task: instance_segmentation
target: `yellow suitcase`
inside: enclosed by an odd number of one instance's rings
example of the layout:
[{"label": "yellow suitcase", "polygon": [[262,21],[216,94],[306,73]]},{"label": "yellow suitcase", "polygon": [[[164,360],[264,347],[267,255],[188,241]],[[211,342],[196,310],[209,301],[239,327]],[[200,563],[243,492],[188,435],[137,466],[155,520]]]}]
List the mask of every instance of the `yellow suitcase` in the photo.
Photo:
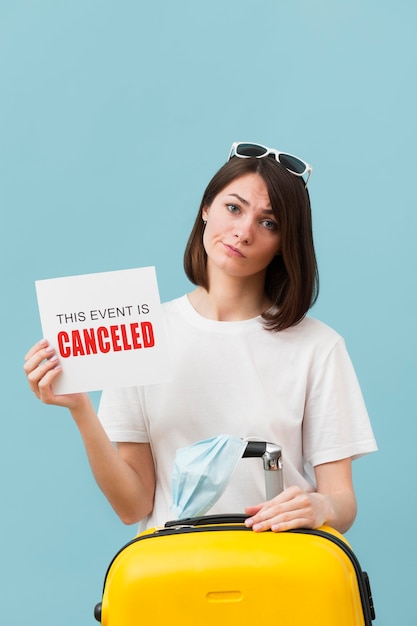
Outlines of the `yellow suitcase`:
[{"label": "yellow suitcase", "polygon": [[104,626],[138,626],[176,624],[183,626],[228,626],[262,620],[267,623],[272,620],[284,626],[370,626],[374,616],[369,582],[356,557],[343,536],[328,527],[312,530],[255,533],[244,526],[243,521],[231,516],[207,517],[168,524],[165,528],[149,530],[137,536],[115,556],[106,574],[102,603],[96,606],[95,618]]},{"label": "yellow suitcase", "polygon": [[[280,533],[267,532],[257,533],[245,527],[243,515],[221,515],[187,519],[168,522],[165,527],[147,530],[136,537],[118,552],[109,566],[105,579],[102,600],[95,608],[95,618],[104,626],[164,626],[168,623],[180,626],[229,626],[262,620],[266,623],[272,621],[283,626],[369,626],[375,617],[368,578],[345,538],[335,530],[325,527],[315,530],[297,530]],[[264,453],[264,469],[271,463]],[[280,482],[276,472],[272,479],[277,486]],[[271,481],[270,472],[266,472],[266,482]],[[259,449],[255,455],[248,452],[245,456],[258,456]]]}]

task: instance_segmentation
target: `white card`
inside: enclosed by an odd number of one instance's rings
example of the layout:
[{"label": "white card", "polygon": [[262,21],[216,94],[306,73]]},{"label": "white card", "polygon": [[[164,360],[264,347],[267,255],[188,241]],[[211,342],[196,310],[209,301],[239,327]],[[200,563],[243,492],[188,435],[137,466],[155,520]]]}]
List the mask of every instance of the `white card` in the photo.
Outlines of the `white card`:
[{"label": "white card", "polygon": [[154,267],[140,268],[35,281],[43,335],[56,350],[62,370],[54,385],[54,393],[59,394],[81,392],[167,382],[170,377],[167,343],[156,275]]}]

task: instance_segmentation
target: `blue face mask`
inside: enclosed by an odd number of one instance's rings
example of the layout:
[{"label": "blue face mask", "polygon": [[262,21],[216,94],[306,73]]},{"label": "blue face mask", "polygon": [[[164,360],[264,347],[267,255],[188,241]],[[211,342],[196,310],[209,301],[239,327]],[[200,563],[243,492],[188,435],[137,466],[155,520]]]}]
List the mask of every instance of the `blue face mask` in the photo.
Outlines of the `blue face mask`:
[{"label": "blue face mask", "polygon": [[231,476],[246,448],[247,442],[237,437],[224,435],[219,436],[197,442],[189,446],[177,450],[172,473],[172,495],[173,503],[171,509],[172,514],[177,518],[193,517],[205,514],[217,501],[225,491]]}]

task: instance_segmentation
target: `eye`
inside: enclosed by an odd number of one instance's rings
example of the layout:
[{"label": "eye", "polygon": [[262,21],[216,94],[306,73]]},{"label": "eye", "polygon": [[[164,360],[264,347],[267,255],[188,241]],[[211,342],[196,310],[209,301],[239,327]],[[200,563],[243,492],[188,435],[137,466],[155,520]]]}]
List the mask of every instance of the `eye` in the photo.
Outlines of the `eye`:
[{"label": "eye", "polygon": [[226,206],[229,212],[234,213],[238,213],[240,211],[239,207],[234,204],[227,204]]},{"label": "eye", "polygon": [[271,220],[266,219],[261,222],[267,230],[277,230],[278,228],[278,227],[277,223]]}]

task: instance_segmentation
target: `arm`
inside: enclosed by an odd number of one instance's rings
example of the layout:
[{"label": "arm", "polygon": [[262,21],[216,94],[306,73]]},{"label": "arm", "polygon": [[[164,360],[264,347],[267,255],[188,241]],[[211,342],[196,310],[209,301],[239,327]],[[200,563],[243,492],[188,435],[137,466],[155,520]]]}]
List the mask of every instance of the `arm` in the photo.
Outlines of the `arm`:
[{"label": "arm", "polygon": [[148,443],[120,443],[117,450],[109,440],[98,418],[88,394],[55,395],[52,388],[53,382],[61,371],[54,350],[49,347],[46,341],[40,341],[26,355],[24,368],[30,387],[37,397],[46,404],[68,407],[80,432],[95,479],[113,508],[124,523],[129,524],[137,522],[152,511],[155,485],[154,463],[150,447]]},{"label": "arm", "polygon": [[280,531],[296,528],[316,528],[324,524],[328,525],[343,533],[351,527],[356,516],[357,506],[352,482],[351,459],[349,458],[316,466],[315,471],[318,492],[308,493],[295,486],[289,487],[276,497],[267,502],[246,508],[246,512],[250,517],[246,521],[246,525],[257,531],[269,530]]}]

